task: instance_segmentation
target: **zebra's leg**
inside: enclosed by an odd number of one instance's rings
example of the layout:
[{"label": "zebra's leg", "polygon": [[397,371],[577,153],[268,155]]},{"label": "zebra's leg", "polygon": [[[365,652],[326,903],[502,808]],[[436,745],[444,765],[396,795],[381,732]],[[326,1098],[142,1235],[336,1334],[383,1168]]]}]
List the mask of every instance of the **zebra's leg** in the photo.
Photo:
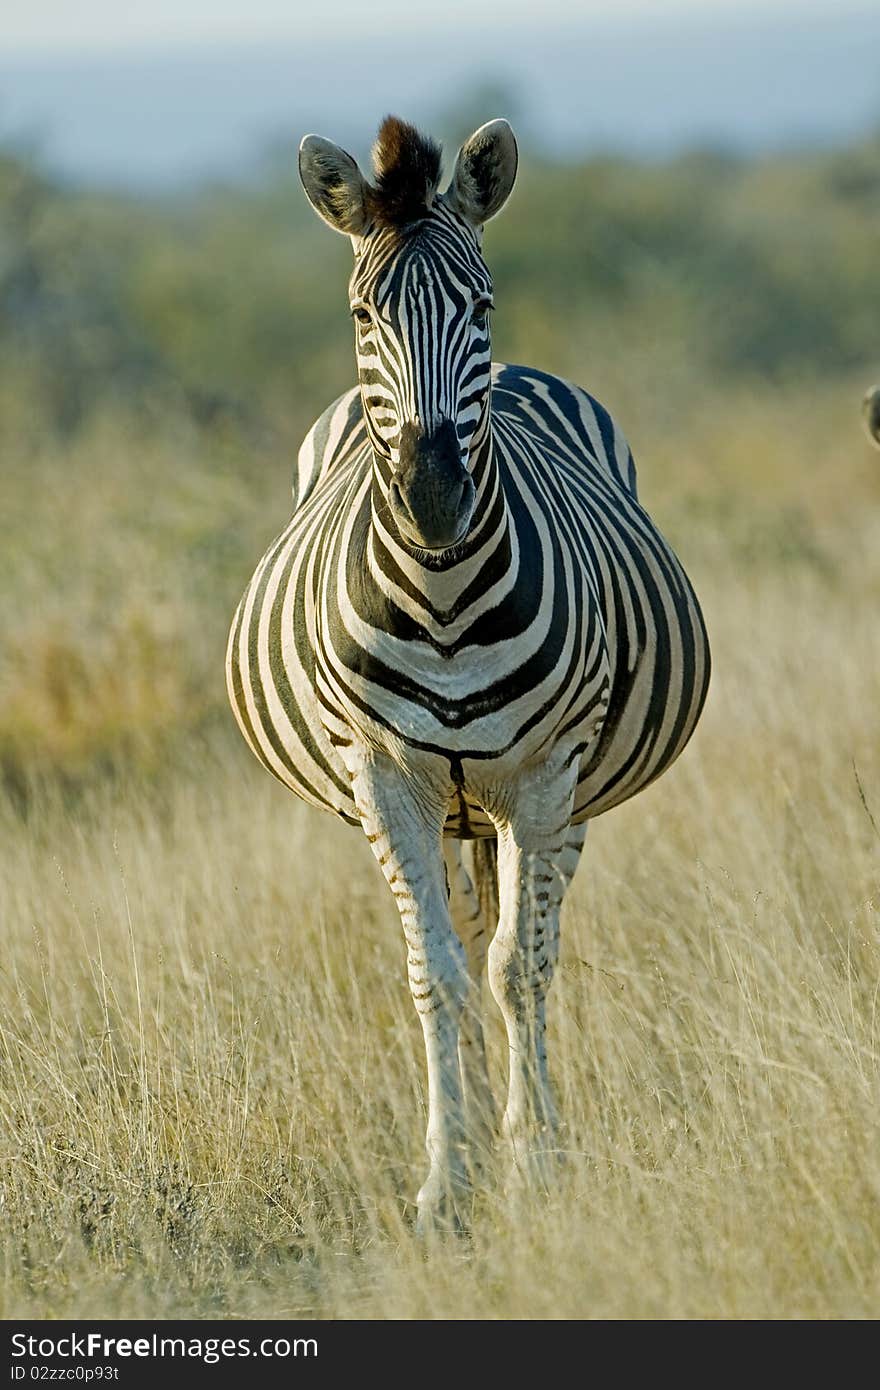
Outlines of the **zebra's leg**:
[{"label": "zebra's leg", "polygon": [[489,949],[489,976],[493,993],[504,1016],[509,1046],[509,1087],[502,1132],[510,1151],[513,1177],[534,1178],[546,1184],[556,1140],[556,1114],[549,1081],[546,1046],[546,998],[559,954],[559,918],[563,897],[577,867],[586,829],[570,826],[571,788],[568,782],[537,780],[529,789],[529,794],[515,798],[516,813],[499,829],[499,882],[501,906],[499,927]]},{"label": "zebra's leg", "polygon": [[424,1035],[428,1080],[428,1121],[426,1139],[430,1170],[417,1198],[420,1231],[438,1226],[461,1228],[469,1186],[465,1156],[465,1130],[458,1046],[460,1021],[470,989],[465,952],[453,927],[448,906],[442,846],[442,832],[447,808],[448,788],[432,787],[428,780],[414,785],[390,758],[370,753],[362,756],[346,751],[359,818],[396,901],[406,938],[409,985]]},{"label": "zebra's leg", "polygon": [[553,972],[558,964],[560,936],[560,913],[562,900],[571,882],[578,867],[586,838],[588,826],[586,821],[579,824],[571,824],[568,828],[563,849],[555,868],[558,882],[559,909],[548,918],[548,926],[552,931],[552,935],[547,939]]},{"label": "zebra's leg", "polygon": [[482,1017],[482,984],[490,932],[494,930],[495,922],[487,923],[477,894],[471,865],[466,866],[462,842],[448,838],[443,842],[449,891],[449,904],[453,924],[465,951],[469,980],[468,995],[462,1016],[459,1037],[459,1049],[464,1107],[469,1139],[478,1161],[481,1151],[490,1147],[496,1128],[495,1106],[488,1075]]}]

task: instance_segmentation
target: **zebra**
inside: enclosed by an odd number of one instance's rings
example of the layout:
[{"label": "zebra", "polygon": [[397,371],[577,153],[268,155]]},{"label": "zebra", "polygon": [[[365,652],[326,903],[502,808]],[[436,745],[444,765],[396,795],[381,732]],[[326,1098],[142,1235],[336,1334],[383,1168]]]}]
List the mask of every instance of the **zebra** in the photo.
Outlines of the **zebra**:
[{"label": "zebra", "polygon": [[880,447],[880,386],[875,386],[868,391],[863,401],[863,417],[869,438]]},{"label": "zebra", "polygon": [[517,144],[508,122],[498,118],[480,127],[460,148],[448,188],[441,193],[441,147],[397,117],[387,117],[374,145],[372,182],[344,149],[314,134],[301,141],[298,169],[307,197],[323,221],[352,240],[354,267],[349,286],[359,381],[319,416],[297,455],[293,517],[258,565],[231,624],[227,661],[228,693],[242,733],[260,762],[299,797],[362,828],[397,903],[406,942],[409,984],[424,1036],[428,1077],[427,1176],[417,1197],[419,1230],[465,1224],[475,1176],[497,1132],[480,1012],[483,968],[506,1026],[509,1076],[500,1137],[513,1187],[550,1184],[559,1146],[545,1040],[546,998],[559,953],[559,909],[580,857],[589,820],[635,794],[667,769],[688,742],[704,704],[711,669],[707,636],[698,601],[676,557],[638,501],[633,454],[609,412],[579,387],[534,368],[491,362],[493,282],[481,251],[483,227],[508,201],[517,171]]}]

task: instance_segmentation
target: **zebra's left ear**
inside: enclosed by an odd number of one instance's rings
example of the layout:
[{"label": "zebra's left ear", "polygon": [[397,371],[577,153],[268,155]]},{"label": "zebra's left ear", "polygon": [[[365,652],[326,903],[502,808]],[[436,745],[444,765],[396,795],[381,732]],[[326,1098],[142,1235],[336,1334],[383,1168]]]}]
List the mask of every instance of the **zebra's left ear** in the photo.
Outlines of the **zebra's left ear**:
[{"label": "zebra's left ear", "polygon": [[476,227],[480,227],[501,210],[511,193],[516,175],[518,159],[517,145],[512,129],[505,119],[496,119],[480,127],[465,143],[459,151],[451,183],[445,195],[446,200],[460,216]]}]

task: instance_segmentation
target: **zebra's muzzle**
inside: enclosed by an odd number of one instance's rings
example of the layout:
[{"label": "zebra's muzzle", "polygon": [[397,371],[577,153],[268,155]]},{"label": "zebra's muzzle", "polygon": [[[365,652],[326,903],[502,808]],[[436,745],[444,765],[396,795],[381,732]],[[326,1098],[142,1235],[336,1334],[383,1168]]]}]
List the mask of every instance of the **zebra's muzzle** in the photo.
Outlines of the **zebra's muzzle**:
[{"label": "zebra's muzzle", "polygon": [[406,541],[420,548],[435,550],[446,549],[460,541],[466,534],[473,510],[475,494],[474,484],[462,461],[458,437],[454,422],[447,420],[431,433],[424,433],[417,425],[407,422],[401,429],[398,466],[389,487],[389,505],[399,530]]}]

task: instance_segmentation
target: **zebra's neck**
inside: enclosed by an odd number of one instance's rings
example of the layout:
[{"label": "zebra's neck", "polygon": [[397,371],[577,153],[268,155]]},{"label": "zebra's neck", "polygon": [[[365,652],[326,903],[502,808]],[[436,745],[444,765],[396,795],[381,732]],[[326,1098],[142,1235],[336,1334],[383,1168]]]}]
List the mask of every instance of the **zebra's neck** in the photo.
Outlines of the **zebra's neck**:
[{"label": "zebra's neck", "polygon": [[373,471],[370,527],[365,564],[374,584],[395,608],[419,618],[426,611],[442,622],[457,619],[465,608],[481,607],[494,589],[506,580],[519,552],[502,481],[495,438],[488,407],[485,422],[476,432],[471,450],[471,473],[477,490],[472,522],[462,542],[440,553],[416,548],[402,537],[390,514],[376,464]]}]

